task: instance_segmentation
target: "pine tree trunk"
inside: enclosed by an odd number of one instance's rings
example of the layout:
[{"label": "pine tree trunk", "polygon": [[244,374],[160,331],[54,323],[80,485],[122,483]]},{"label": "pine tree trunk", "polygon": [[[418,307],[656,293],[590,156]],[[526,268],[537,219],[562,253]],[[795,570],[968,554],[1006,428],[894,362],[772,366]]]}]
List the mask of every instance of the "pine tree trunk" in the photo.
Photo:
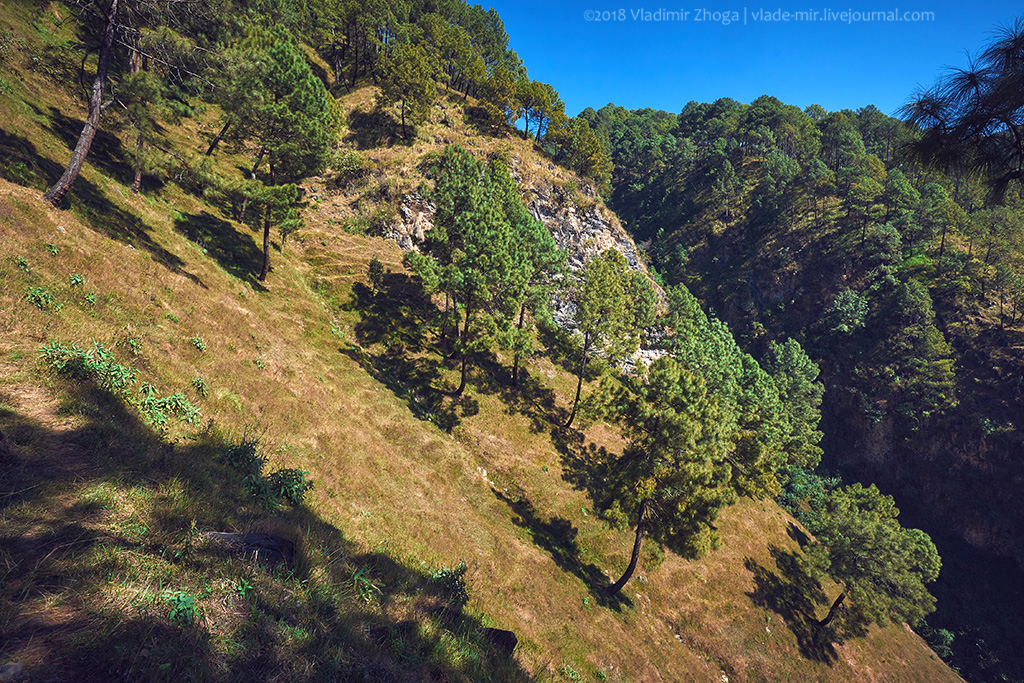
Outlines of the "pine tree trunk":
[{"label": "pine tree trunk", "polygon": [[144,146],[144,136],[140,130],[137,137],[137,145],[133,183],[131,189],[133,193],[137,193],[141,190],[142,170],[142,157]]},{"label": "pine tree trunk", "polygon": [[845,599],[848,591],[844,589],[833,603],[826,617],[818,622],[819,628],[827,628],[832,622]]},{"label": "pine tree trunk", "polygon": [[462,339],[461,379],[458,387],[453,394],[453,396],[461,396],[465,389],[467,383],[468,357],[468,348],[469,330],[471,315],[470,300],[467,300],[465,315],[465,321]]},{"label": "pine tree trunk", "polygon": [[88,112],[85,123],[67,168],[59,180],[43,196],[44,201],[54,206],[59,204],[79,174],[97,132],[100,116],[104,108],[103,95],[108,74],[115,33],[119,0],[112,0],[106,18],[106,25],[100,49],[96,74],[90,95]]},{"label": "pine tree trunk", "polygon": [[445,305],[440,341],[443,345],[446,339],[450,317],[450,303],[449,292],[445,290]]},{"label": "pine tree trunk", "polygon": [[252,179],[255,180],[256,178],[256,173],[267,151],[265,147],[261,147],[260,151],[252,168],[250,174]]},{"label": "pine tree trunk", "polygon": [[[518,349],[517,349],[514,355],[514,359],[512,371],[512,384],[513,388],[518,388],[519,372],[519,367],[521,358]],[[517,329],[521,332],[524,326],[526,305],[525,302],[522,304]]]},{"label": "pine tree trunk", "polygon": [[229,119],[223,126],[210,144],[205,154],[207,156],[211,156],[217,146],[229,128],[231,123]]},{"label": "pine tree trunk", "polygon": [[581,390],[587,362],[590,343],[590,332],[585,335],[584,345],[578,379],[578,384],[573,405],[569,419],[564,426],[569,429],[576,415],[581,394]]},{"label": "pine tree trunk", "polygon": [[639,506],[635,540],[631,556],[630,562],[621,578],[606,589],[607,595],[614,595],[620,591],[631,578],[636,568],[640,552],[648,503],[648,499],[643,499]]},{"label": "pine tree trunk", "polygon": [[[271,212],[265,208],[264,213],[263,256],[264,254],[262,270],[258,280],[265,283],[270,267],[270,241],[271,219]],[[270,167],[271,185],[275,184],[276,178],[276,174],[273,162],[271,160]]]}]

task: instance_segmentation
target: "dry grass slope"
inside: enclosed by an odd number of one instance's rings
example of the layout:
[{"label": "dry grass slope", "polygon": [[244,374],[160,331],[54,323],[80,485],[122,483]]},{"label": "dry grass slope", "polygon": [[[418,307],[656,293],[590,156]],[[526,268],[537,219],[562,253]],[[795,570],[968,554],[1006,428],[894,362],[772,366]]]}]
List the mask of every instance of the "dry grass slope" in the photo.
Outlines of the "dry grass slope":
[{"label": "dry grass slope", "polygon": [[[110,134],[85,169],[66,212],[42,207],[38,191],[58,172],[82,109],[44,74],[26,69],[11,91],[0,96],[0,147],[5,158],[0,189],[0,453],[0,661],[21,661],[42,680],[176,679],[267,680],[958,681],[912,631],[895,625],[841,645],[815,641],[807,625],[836,589],[809,581],[790,561],[799,548],[792,521],[771,502],[744,500],[720,519],[724,548],[697,562],[668,556],[658,568],[645,567],[620,601],[608,602],[599,590],[626,562],[631,537],[608,530],[571,483],[594,448],[620,449],[619,437],[605,425],[567,434],[551,428],[569,400],[573,382],[560,367],[539,358],[528,367],[527,391],[515,396],[506,385],[507,359],[482,357],[466,399],[454,404],[436,392],[454,373],[417,323],[432,312],[400,266],[400,253],[384,239],[345,232],[341,212],[370,215],[423,181],[417,159],[451,141],[483,154],[510,147],[540,174],[548,164],[526,141],[483,136],[464,125],[456,98],[437,111],[411,144],[373,147],[369,88],[345,98],[349,139],[372,161],[369,179],[330,192],[307,209],[308,228],[279,252],[266,288],[254,283],[256,235],[171,181],[132,196],[120,140]],[[91,384],[55,375],[40,359],[38,348],[49,341],[85,344],[101,342],[162,395],[181,392],[203,412],[203,424],[155,426],[123,398]],[[273,510],[249,496],[220,454],[249,428],[258,428],[273,467],[301,468],[316,482],[306,505]],[[198,534],[210,530],[273,532],[297,544],[294,567],[258,566],[204,544]],[[466,561],[469,604],[462,615],[451,614],[430,573]],[[482,625],[512,629],[520,640],[512,662],[490,651],[477,635]],[[178,149],[201,149],[209,127],[192,122],[164,133]],[[375,256],[390,270],[380,291],[371,291],[364,274]],[[30,41],[43,41],[22,16],[3,18]]]}]

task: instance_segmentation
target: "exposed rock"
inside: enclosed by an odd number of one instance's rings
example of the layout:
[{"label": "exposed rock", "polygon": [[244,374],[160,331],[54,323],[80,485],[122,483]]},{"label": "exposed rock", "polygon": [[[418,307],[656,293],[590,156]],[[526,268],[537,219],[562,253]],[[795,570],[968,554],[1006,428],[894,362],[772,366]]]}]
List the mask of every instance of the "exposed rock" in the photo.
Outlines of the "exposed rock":
[{"label": "exposed rock", "polygon": [[291,541],[276,535],[261,533],[206,532],[202,535],[211,543],[251,558],[258,562],[273,564],[283,563],[290,565],[294,557],[294,545]]},{"label": "exposed rock", "polygon": [[18,662],[11,662],[0,666],[0,683],[11,683],[24,679],[26,674],[24,666]]},{"label": "exposed rock", "polygon": [[[609,248],[616,248],[626,259],[630,268],[647,273],[635,243],[614,214],[596,200],[596,190],[586,182],[580,183],[578,194],[590,198],[581,205],[577,202],[573,192],[545,181],[526,181],[515,171],[521,163],[517,156],[511,159],[513,173],[527,202],[529,213],[548,228],[558,246],[567,252],[568,264],[572,270],[581,270],[592,257]],[[405,196],[396,217],[384,234],[405,250],[416,250],[422,244],[426,233],[431,229],[436,206],[417,193]],[[570,331],[575,330],[574,305],[569,299],[557,299],[552,302],[552,315],[559,326]],[[632,371],[637,363],[646,365],[665,353],[657,348],[644,349],[625,363],[627,371]],[[665,297],[661,289],[655,284],[659,299],[664,303]]]},{"label": "exposed rock", "polygon": [[512,656],[514,650],[517,645],[518,640],[514,632],[507,630],[492,628],[484,628],[481,632],[484,639],[493,646],[495,650],[508,656]]},{"label": "exposed rock", "polygon": [[396,220],[385,234],[387,238],[394,240],[402,249],[407,251],[417,249],[424,240],[426,232],[432,228],[432,219],[437,207],[432,203],[427,201],[417,193],[413,193],[404,197]]}]

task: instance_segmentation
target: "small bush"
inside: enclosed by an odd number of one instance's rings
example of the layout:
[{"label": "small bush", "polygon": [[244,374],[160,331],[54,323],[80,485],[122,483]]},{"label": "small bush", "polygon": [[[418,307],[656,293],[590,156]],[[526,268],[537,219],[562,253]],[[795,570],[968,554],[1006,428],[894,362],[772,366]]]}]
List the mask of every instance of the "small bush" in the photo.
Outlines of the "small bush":
[{"label": "small bush", "polygon": [[263,452],[259,437],[246,432],[238,443],[229,445],[224,449],[223,454],[226,463],[233,468],[247,475],[260,475],[268,457]]},{"label": "small bush", "polygon": [[431,578],[441,596],[445,601],[448,608],[459,612],[468,602],[468,596],[465,578],[467,566],[463,560],[455,568],[441,568],[432,573]]},{"label": "small bush", "polygon": [[13,258],[16,265],[20,270],[27,272],[30,270],[30,266],[27,260],[24,257],[18,256]]},{"label": "small bush", "polygon": [[204,378],[200,377],[196,377],[191,381],[191,385],[200,397],[206,398],[209,394],[209,388]]},{"label": "small bush", "polygon": [[198,619],[198,610],[194,596],[182,592],[166,593],[165,598],[171,607],[169,617],[174,622],[183,625],[192,625]]},{"label": "small bush", "polygon": [[100,387],[117,394],[124,394],[130,386],[135,383],[138,373],[136,369],[117,363],[112,353],[101,344],[94,342],[92,350],[83,349],[74,344],[65,344],[54,341],[40,348],[44,361],[54,370],[66,377],[78,380],[93,378]]},{"label": "small bush", "polygon": [[368,275],[373,293],[376,293],[382,286],[384,281],[385,271],[383,263],[375,256],[368,264]]},{"label": "small bush", "polygon": [[48,311],[54,308],[54,299],[52,295],[47,289],[40,287],[31,287],[26,289],[26,299],[33,305],[39,309],[44,311]]},{"label": "small bush", "polygon": [[142,397],[139,402],[139,408],[144,418],[157,427],[162,428],[166,426],[170,417],[175,417],[189,424],[197,424],[202,418],[200,410],[191,403],[184,394],[179,392],[165,397],[157,397],[155,387],[146,381],[140,388],[140,393]]},{"label": "small bush", "polygon": [[193,336],[190,340],[190,342],[197,350],[201,351],[205,351],[207,348],[205,341],[201,337],[197,336]]},{"label": "small bush", "polygon": [[85,279],[83,275],[79,274],[72,274],[70,277],[70,287],[79,287],[84,285]]},{"label": "small bush", "polygon": [[243,475],[241,485],[248,493],[268,507],[275,508],[287,504],[298,506],[304,501],[306,493],[314,487],[306,471],[284,468],[275,470],[267,476],[262,475],[268,459],[260,442],[260,438],[248,430],[238,443],[227,446],[222,452],[225,462]]},{"label": "small bush", "polygon": [[381,587],[370,577],[366,566],[362,566],[352,572],[351,581],[353,589],[357,596],[366,603],[372,602],[376,595],[382,594]]},{"label": "small bush", "polygon": [[273,471],[268,478],[272,493],[278,499],[282,499],[294,506],[300,505],[303,501],[307,492],[313,488],[313,482],[307,479],[308,473],[301,470],[284,468]]}]

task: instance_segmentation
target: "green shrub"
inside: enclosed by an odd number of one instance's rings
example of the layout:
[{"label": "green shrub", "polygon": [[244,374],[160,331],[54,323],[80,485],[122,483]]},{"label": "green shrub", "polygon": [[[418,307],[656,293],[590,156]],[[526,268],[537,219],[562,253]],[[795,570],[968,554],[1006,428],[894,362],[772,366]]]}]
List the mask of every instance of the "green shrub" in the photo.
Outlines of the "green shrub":
[{"label": "green shrub", "polygon": [[70,286],[73,287],[83,286],[85,281],[84,275],[78,274],[72,274],[70,277]]},{"label": "green shrub", "polygon": [[263,452],[259,437],[247,432],[238,443],[227,445],[222,454],[226,463],[233,468],[247,475],[254,474],[258,477],[267,461],[267,457]]},{"label": "green shrub", "polygon": [[40,352],[45,362],[54,370],[60,374],[71,379],[81,380],[92,378],[102,388],[117,394],[123,394],[136,382],[138,371],[134,368],[128,367],[116,362],[112,353],[101,344],[94,341],[92,350],[83,349],[74,344],[66,344],[54,341],[40,348]]},{"label": "green shrub", "polygon": [[140,393],[142,397],[139,402],[139,408],[144,418],[154,425],[160,428],[165,427],[170,417],[174,417],[189,424],[197,424],[202,418],[200,410],[191,403],[184,394],[179,392],[165,397],[157,397],[155,387],[146,381],[140,388]]},{"label": "green shrub", "polygon": [[275,470],[267,476],[262,475],[268,459],[260,442],[260,438],[251,431],[247,431],[237,443],[229,445],[221,452],[225,462],[243,475],[241,485],[248,493],[268,507],[275,508],[287,504],[298,506],[304,501],[306,492],[313,488],[313,482],[308,479],[308,473],[301,470],[285,468]]},{"label": "green shrub", "polygon": [[46,289],[41,287],[31,287],[26,289],[26,298],[29,302],[40,310],[48,311],[54,308],[54,299],[50,292]]},{"label": "green shrub", "polygon": [[192,625],[198,619],[198,610],[194,596],[181,592],[165,593],[165,598],[171,607],[169,617],[174,622],[183,625]]},{"label": "green shrub", "polygon": [[190,340],[190,342],[197,350],[201,351],[205,351],[207,348],[205,341],[201,337],[197,336],[193,336]]},{"label": "green shrub", "polygon": [[302,470],[283,468],[274,471],[269,475],[268,480],[273,495],[278,499],[282,499],[294,506],[300,505],[303,501],[307,492],[313,488],[313,482],[307,479],[308,473]]},{"label": "green shrub", "polygon": [[447,607],[459,612],[468,603],[468,596],[465,578],[467,567],[463,560],[455,568],[441,568],[432,573],[431,578],[438,592],[445,601]]},{"label": "green shrub", "polygon": [[203,377],[195,377],[190,383],[200,397],[206,398],[209,394],[209,388]]}]

